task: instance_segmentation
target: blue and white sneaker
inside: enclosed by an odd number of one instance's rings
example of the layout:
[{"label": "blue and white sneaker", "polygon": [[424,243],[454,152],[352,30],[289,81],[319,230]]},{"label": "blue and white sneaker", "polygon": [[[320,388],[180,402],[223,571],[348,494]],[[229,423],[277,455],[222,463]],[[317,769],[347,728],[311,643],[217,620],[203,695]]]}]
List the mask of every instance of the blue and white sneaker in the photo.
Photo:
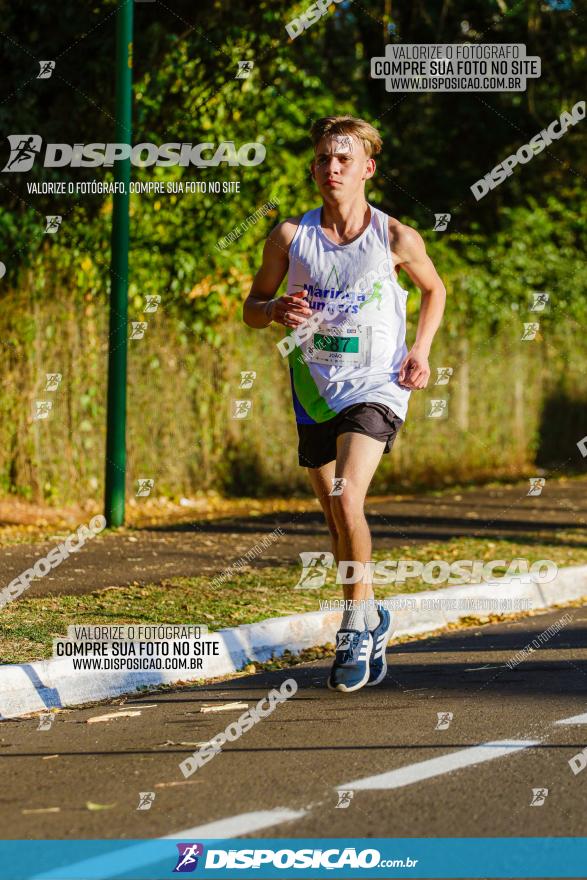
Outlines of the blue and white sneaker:
[{"label": "blue and white sneaker", "polygon": [[356,691],[366,684],[370,676],[369,661],[373,645],[372,634],[367,630],[361,632],[357,630],[341,629],[336,633],[336,650],[335,659],[328,680],[328,687],[333,690],[348,692]]},{"label": "blue and white sneaker", "polygon": [[369,662],[370,674],[367,682],[367,686],[373,686],[379,684],[385,677],[387,672],[386,649],[392,629],[392,622],[390,613],[382,606],[378,604],[378,609],[380,620],[379,625],[371,632],[372,640],[372,649]]}]

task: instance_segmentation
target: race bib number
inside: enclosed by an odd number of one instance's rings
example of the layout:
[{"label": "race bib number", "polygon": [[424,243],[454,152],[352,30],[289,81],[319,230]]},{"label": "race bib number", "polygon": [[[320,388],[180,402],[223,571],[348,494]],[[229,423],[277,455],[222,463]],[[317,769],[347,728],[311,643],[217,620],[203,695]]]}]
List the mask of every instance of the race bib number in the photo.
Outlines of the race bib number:
[{"label": "race bib number", "polygon": [[339,328],[334,327],[324,328],[313,334],[312,338],[307,344],[305,359],[309,362],[332,366],[368,366],[370,362],[371,346],[371,328],[362,326],[343,326]]}]

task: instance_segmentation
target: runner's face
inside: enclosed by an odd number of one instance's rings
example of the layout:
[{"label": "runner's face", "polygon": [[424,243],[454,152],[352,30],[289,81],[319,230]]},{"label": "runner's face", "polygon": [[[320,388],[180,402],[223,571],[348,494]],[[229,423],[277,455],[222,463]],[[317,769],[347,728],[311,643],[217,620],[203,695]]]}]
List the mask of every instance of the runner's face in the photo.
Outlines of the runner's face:
[{"label": "runner's face", "polygon": [[311,165],[312,174],[323,197],[327,200],[342,201],[363,191],[365,180],[372,176],[375,170],[375,161],[366,155],[362,142],[354,137],[338,135],[324,137],[318,144],[315,151],[315,157]]}]

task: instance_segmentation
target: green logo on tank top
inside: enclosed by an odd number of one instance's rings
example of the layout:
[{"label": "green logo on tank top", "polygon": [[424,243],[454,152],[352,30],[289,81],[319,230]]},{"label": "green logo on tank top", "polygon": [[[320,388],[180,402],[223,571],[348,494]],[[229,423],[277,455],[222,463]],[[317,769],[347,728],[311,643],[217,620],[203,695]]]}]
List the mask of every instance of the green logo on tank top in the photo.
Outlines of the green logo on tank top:
[{"label": "green logo on tank top", "polygon": [[377,309],[380,310],[380,306],[382,301],[382,295],[381,290],[382,286],[382,282],[374,282],[372,290],[368,297],[364,302],[359,305],[359,310],[366,306],[372,302],[377,301]]}]

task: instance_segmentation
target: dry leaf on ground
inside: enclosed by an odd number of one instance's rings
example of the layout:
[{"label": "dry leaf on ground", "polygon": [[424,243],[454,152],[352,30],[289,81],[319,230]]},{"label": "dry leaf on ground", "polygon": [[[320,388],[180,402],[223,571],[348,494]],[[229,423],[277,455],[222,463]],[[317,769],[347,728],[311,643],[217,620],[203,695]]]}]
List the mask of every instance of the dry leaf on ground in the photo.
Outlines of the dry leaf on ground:
[{"label": "dry leaf on ground", "polygon": [[126,717],[133,717],[141,715],[141,711],[135,711],[121,711],[109,713],[102,715],[97,716],[93,716],[87,719],[85,723],[90,723],[105,722],[115,718]]},{"label": "dry leaf on ground", "polygon": [[248,704],[241,702],[233,702],[225,704],[216,706],[205,706],[201,707],[200,712],[205,713],[219,712],[224,711],[237,710],[241,710],[248,709]]}]

